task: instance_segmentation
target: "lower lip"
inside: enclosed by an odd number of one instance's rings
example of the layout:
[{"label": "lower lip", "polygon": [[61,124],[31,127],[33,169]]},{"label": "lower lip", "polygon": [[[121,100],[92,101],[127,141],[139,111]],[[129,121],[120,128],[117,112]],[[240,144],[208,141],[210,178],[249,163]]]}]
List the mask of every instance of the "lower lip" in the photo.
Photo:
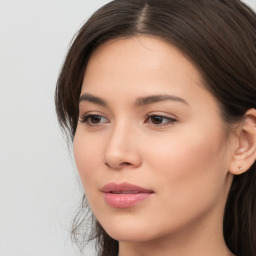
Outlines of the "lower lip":
[{"label": "lower lip", "polygon": [[107,203],[111,206],[117,208],[125,208],[133,206],[144,200],[145,200],[152,196],[153,193],[144,193],[126,194],[118,194],[108,193],[104,193],[104,197]]}]

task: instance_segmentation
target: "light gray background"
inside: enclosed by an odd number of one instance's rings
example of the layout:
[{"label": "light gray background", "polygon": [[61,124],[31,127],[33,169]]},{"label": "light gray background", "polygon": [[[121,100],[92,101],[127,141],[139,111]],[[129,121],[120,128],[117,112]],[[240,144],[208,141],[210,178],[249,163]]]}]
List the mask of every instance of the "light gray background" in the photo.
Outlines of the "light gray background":
[{"label": "light gray background", "polygon": [[[68,151],[57,124],[53,102],[56,79],[69,44],[74,34],[86,19],[99,7],[109,1],[103,0],[0,0],[0,256],[71,256],[79,254],[72,246],[69,240],[68,228],[81,193],[72,156]],[[256,0],[246,0],[247,3],[256,9]],[[95,254],[88,249],[86,255],[91,256]]]}]

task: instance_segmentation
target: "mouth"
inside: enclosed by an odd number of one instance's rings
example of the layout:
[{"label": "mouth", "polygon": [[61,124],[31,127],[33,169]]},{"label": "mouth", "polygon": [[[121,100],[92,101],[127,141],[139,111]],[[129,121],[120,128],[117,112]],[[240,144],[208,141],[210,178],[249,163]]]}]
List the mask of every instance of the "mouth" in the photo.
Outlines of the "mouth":
[{"label": "mouth", "polygon": [[111,191],[108,193],[117,194],[133,194],[142,193],[139,191]]},{"label": "mouth", "polygon": [[139,186],[128,183],[125,182],[120,184],[114,183],[110,183],[105,185],[101,190],[103,192],[106,203],[110,206],[116,208],[125,208],[133,206],[151,197],[154,193],[154,191],[140,187]]}]

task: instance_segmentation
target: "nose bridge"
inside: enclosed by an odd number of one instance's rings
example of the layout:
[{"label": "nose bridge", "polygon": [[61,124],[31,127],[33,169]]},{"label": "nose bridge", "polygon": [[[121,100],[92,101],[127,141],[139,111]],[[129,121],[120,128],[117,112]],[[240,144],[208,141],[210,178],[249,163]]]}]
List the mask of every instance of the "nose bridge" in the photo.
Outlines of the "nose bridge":
[{"label": "nose bridge", "polygon": [[119,122],[114,125],[111,131],[111,132],[108,145],[109,145],[110,148],[121,147],[126,141],[131,133],[131,129],[127,123],[125,122]]},{"label": "nose bridge", "polygon": [[110,167],[115,169],[119,169],[125,166],[132,166],[134,167],[139,165],[141,160],[139,154],[136,140],[137,136],[137,132],[135,127],[130,123],[125,120],[121,120],[113,124],[110,132],[108,141],[106,146],[104,160],[106,164]]}]

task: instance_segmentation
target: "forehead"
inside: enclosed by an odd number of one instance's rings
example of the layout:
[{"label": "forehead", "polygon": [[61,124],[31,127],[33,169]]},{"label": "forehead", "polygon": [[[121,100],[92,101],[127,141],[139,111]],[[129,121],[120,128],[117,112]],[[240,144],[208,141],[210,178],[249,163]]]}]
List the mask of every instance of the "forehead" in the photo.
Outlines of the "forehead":
[{"label": "forehead", "polygon": [[86,68],[82,90],[91,88],[92,86],[95,89],[104,85],[105,88],[121,86],[124,88],[128,88],[135,87],[136,89],[143,88],[145,89],[154,83],[155,87],[159,87],[160,82],[159,79],[166,84],[174,84],[175,80],[179,80],[184,82],[188,79],[202,85],[202,80],[201,75],[196,68],[176,47],[157,37],[151,36],[135,36],[137,37],[124,38],[120,38],[108,41],[98,47],[91,56]]}]

